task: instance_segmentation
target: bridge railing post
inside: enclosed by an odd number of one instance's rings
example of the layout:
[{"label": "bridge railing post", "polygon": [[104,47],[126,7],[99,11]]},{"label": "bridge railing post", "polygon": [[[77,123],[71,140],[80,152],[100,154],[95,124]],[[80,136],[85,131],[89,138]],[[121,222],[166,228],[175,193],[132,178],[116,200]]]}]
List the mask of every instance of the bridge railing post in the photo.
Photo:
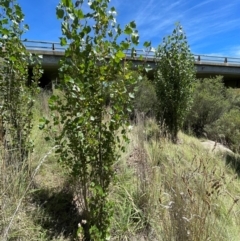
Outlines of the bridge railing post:
[{"label": "bridge railing post", "polygon": [[225,57],[224,62],[225,63],[227,63],[227,57]]}]

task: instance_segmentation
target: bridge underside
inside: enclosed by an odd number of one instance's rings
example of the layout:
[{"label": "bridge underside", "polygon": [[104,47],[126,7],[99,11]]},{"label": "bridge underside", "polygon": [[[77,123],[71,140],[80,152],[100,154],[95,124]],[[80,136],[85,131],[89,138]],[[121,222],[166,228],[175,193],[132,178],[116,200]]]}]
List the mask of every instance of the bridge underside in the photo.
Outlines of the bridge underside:
[{"label": "bridge underside", "polygon": [[[225,63],[212,63],[196,61],[195,63],[196,71],[196,78],[205,78],[214,77],[218,75],[222,75],[225,85],[231,87],[240,88],[240,65]],[[51,83],[57,81],[58,77],[58,72],[59,62],[64,54],[63,52],[49,51],[33,51],[36,53],[42,55],[42,65],[44,70],[44,74],[40,80],[40,86],[44,88],[49,86],[51,89]],[[153,68],[153,71],[150,71],[146,74],[152,79],[154,75],[154,69],[157,65],[153,59],[148,59],[147,62],[148,65]],[[142,65],[142,61],[131,59],[131,60],[135,66]]]},{"label": "bridge underside", "polygon": [[240,76],[237,76],[229,74],[223,74],[207,73],[197,73],[196,75],[197,79],[205,78],[209,78],[219,76],[219,75],[223,76],[223,80],[225,84],[225,86],[235,88],[240,88]]},{"label": "bridge underside", "polygon": [[[223,76],[223,80],[225,84],[227,87],[240,88],[240,73],[239,75],[226,73],[214,73],[208,72],[210,73],[204,73],[198,72],[197,71],[196,76],[198,79],[203,78],[208,78],[218,76],[220,75]],[[41,79],[40,80],[39,86],[43,88],[51,88],[52,83],[57,82],[58,78],[58,66],[50,66],[52,67],[47,66],[43,66],[44,72],[44,73]],[[153,79],[154,75],[154,70],[153,70],[146,73],[149,78],[152,79]]]},{"label": "bridge underside", "polygon": [[220,75],[223,76],[223,79],[226,86],[238,88],[240,87],[240,66],[229,64],[224,64],[202,63],[197,62],[195,63],[196,69],[196,74],[197,78],[206,78],[218,76]]}]

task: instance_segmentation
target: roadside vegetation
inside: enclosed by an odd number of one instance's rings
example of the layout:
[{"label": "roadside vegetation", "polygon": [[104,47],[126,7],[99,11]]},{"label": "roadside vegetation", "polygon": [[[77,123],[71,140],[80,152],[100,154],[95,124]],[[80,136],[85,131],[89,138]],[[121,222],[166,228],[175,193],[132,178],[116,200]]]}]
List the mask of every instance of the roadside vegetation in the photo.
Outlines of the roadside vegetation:
[{"label": "roadside vegetation", "polygon": [[[114,165],[115,179],[111,184],[108,198],[110,202],[114,204],[113,213],[109,227],[111,236],[110,240],[200,240],[210,238],[214,240],[238,240],[239,226],[239,193],[240,189],[239,178],[239,158],[237,154],[217,153],[212,149],[205,149],[202,145],[201,140],[179,132],[179,144],[174,144],[165,137],[164,127],[159,130],[156,120],[150,117],[146,118],[140,114],[128,135],[130,140],[126,147],[126,151]],[[8,227],[12,217],[17,209],[14,219],[8,234],[8,240],[74,240],[81,217],[81,207],[77,200],[78,190],[75,182],[70,178],[67,171],[59,165],[53,149],[54,143],[44,141],[46,134],[38,129],[39,120],[43,114],[48,117],[50,111],[47,106],[47,99],[51,96],[45,92],[40,92],[37,107],[34,113],[34,128],[31,136],[35,143],[34,151],[32,155],[31,164],[32,176],[28,179],[22,179],[14,174],[8,173],[8,185],[1,187],[1,193],[4,193],[1,212],[1,227]],[[26,187],[28,183],[32,183],[30,187]],[[6,195],[11,198],[6,200]]]},{"label": "roadside vegetation", "polygon": [[[21,24],[24,16],[16,1],[0,0],[0,5],[3,10],[0,19],[1,53],[0,94],[0,240],[84,240],[88,241],[113,240],[144,240],[159,241],[178,240],[182,241],[223,240],[239,240],[240,225],[239,212],[240,134],[240,94],[238,90],[225,88],[221,77],[196,80],[194,75],[193,60],[185,34],[180,24],[177,24],[172,34],[161,44],[156,52],[157,70],[153,80],[143,74],[146,66],[133,70],[131,64],[126,61],[126,53],[130,47],[129,55],[142,59],[144,56],[135,56],[134,46],[139,42],[135,23],[131,22],[122,29],[115,20],[116,9],[109,9],[108,0],[89,1],[89,12],[83,12],[84,1],[61,0],[56,10],[58,18],[62,20],[62,32],[61,43],[64,47],[69,42],[65,56],[60,64],[59,74],[60,80],[56,89],[50,91],[38,89],[37,85],[42,73],[38,57],[29,55],[19,38],[29,26]],[[207,139],[215,141],[216,145],[212,147],[203,146],[202,141]],[[230,151],[220,151],[216,149],[217,142],[229,147]],[[28,68],[31,64],[36,66],[33,70],[33,75],[29,76]],[[151,50],[151,42],[145,42],[146,53]],[[126,35],[126,41],[118,41]]]}]

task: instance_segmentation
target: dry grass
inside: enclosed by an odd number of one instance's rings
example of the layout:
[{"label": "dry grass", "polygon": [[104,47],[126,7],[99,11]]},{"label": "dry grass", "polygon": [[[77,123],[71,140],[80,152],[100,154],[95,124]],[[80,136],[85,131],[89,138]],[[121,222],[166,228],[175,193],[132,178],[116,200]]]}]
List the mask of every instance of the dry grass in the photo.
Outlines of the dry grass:
[{"label": "dry grass", "polygon": [[[116,178],[112,185],[109,197],[114,205],[114,214],[111,227],[112,233],[111,241],[117,240],[122,241],[127,240],[175,241],[230,240],[235,241],[239,240],[240,226],[239,208],[240,188],[239,178],[237,172],[239,157],[233,156],[226,166],[225,159],[230,157],[208,151],[203,148],[200,141],[179,132],[179,144],[173,144],[166,139],[166,133],[163,127],[159,130],[155,120],[139,117],[130,134],[130,143],[126,148],[126,152],[115,166]],[[45,133],[38,130],[38,121],[41,117],[50,115],[47,105],[48,94],[42,92],[35,116],[35,121],[32,137],[35,143],[34,152],[21,171],[13,166],[5,167],[2,149],[0,156],[0,240],[60,240],[65,241],[74,239],[78,223],[80,219],[77,208],[74,202],[74,188],[68,179],[65,172],[58,164],[55,156],[49,153],[53,146],[53,142],[45,143],[44,138]],[[26,173],[26,165],[29,169]]]},{"label": "dry grass", "polygon": [[[225,155],[212,153],[206,150],[201,146],[201,142],[196,139],[179,133],[179,143],[175,146],[163,136],[164,130],[158,134],[156,132],[156,123],[152,120],[143,121],[141,118],[131,134],[131,143],[129,149],[129,156],[119,172],[116,193],[117,196],[113,196],[113,200],[116,204],[115,208],[122,210],[122,214],[116,211],[115,219],[119,228],[118,232],[114,230],[113,235],[115,240],[131,240],[135,237],[140,240],[183,240],[238,240],[239,227],[236,225],[239,221],[238,214],[239,206],[238,202],[239,198],[239,179],[233,169],[225,165]],[[150,136],[149,133],[156,133]],[[119,203],[114,200],[120,200]]]}]

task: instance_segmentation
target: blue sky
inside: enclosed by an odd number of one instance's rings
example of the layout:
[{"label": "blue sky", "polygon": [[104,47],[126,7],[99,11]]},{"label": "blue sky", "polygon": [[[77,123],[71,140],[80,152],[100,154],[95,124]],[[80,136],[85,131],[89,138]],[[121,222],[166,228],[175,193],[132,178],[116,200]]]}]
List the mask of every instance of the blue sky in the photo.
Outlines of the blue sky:
[{"label": "blue sky", "polygon": [[[153,47],[157,47],[161,42],[163,37],[169,35],[174,28],[174,23],[179,21],[185,30],[191,50],[195,54],[204,54],[225,56],[240,57],[240,0],[111,0],[111,6],[115,7],[118,13],[117,20],[122,26],[133,20],[136,22],[140,37],[140,42],[148,41],[152,42]],[[30,26],[30,30],[23,37],[30,40],[59,41],[59,37],[61,36],[60,21],[56,19],[55,13],[55,9],[58,4],[59,0],[17,0],[22,8],[25,15],[25,22]]]}]

